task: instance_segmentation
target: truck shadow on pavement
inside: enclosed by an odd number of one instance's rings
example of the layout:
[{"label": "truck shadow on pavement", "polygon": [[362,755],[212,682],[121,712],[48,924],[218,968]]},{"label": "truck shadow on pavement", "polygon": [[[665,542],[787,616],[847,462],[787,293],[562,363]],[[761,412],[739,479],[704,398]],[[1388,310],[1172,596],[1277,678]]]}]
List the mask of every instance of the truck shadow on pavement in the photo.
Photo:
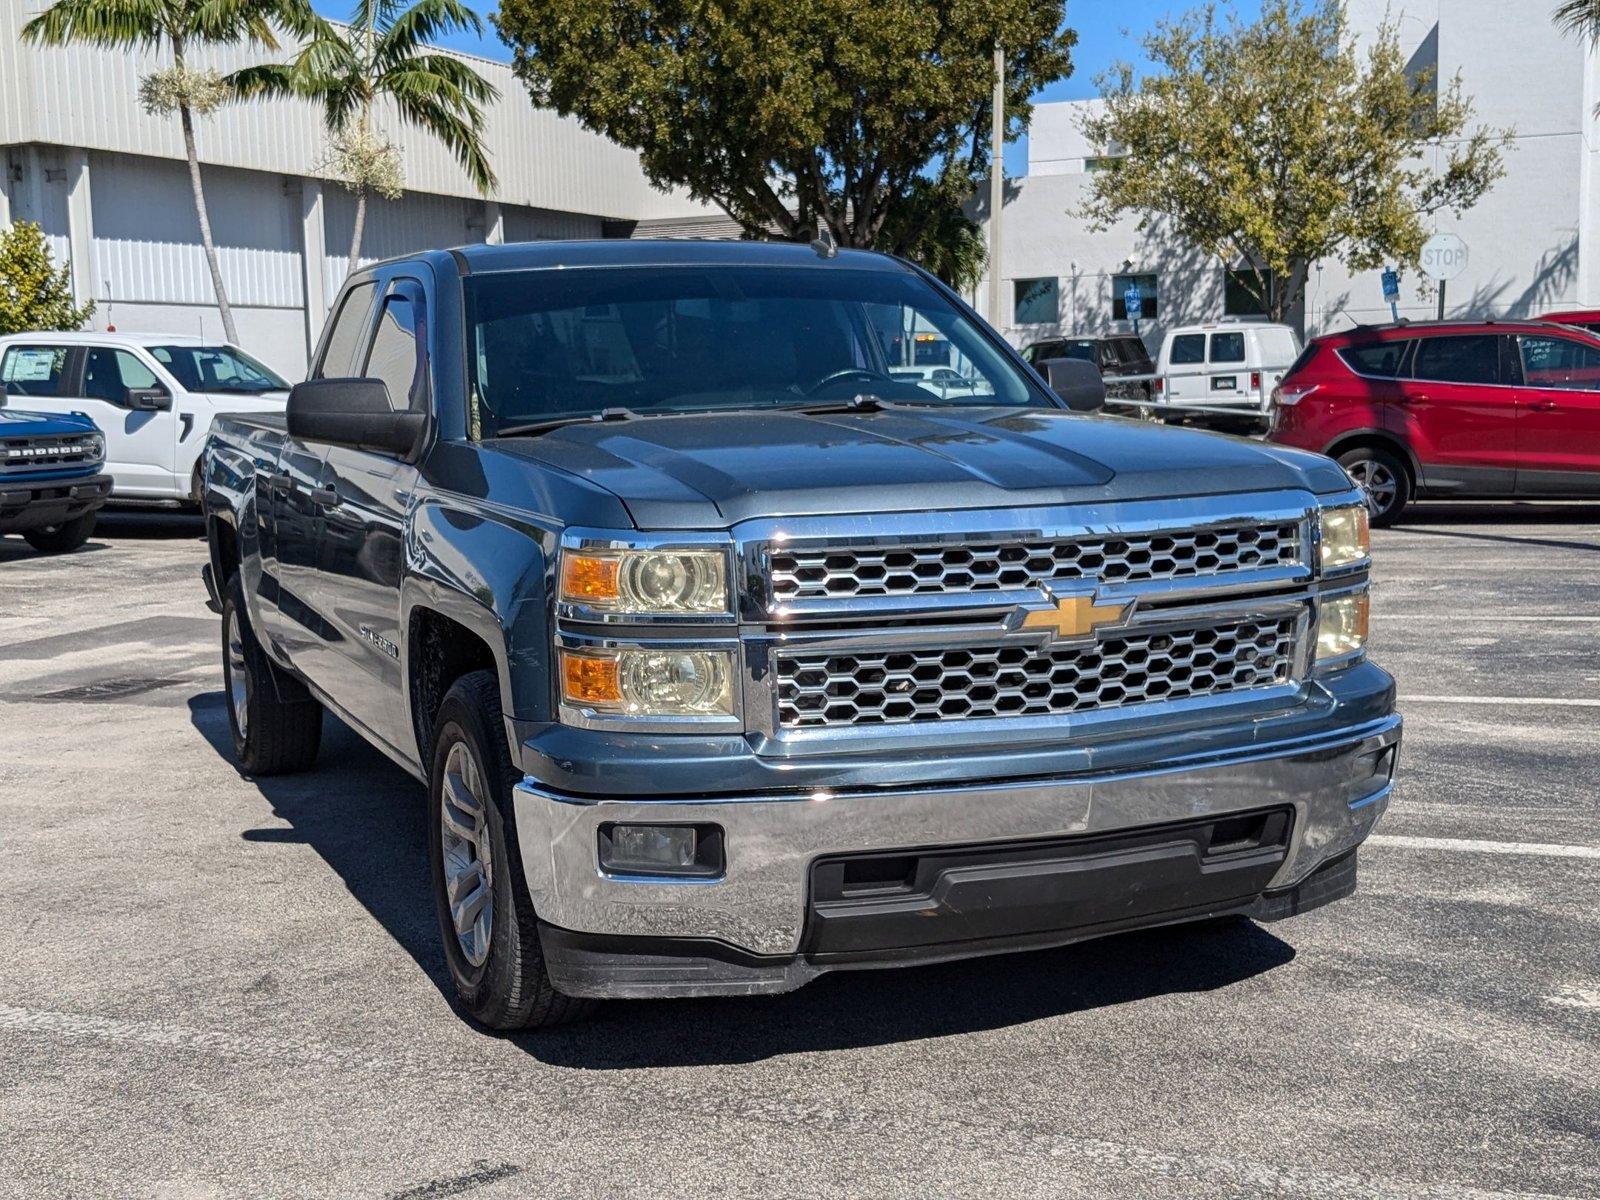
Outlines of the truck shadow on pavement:
[{"label": "truck shadow on pavement", "polygon": [[[1124,935],[1057,949],[920,967],[827,974],[799,991],[771,997],[604,1003],[587,1022],[575,1026],[509,1035],[507,1040],[552,1066],[596,1070],[746,1063],[798,1052],[850,1049],[990,1030],[1167,995],[1210,991],[1246,981],[1294,959],[1288,943],[1246,920],[1233,921]],[[421,786],[332,716],[327,718],[319,766],[303,774],[250,780],[288,828],[250,829],[241,835],[250,842],[297,842],[313,849],[437,987],[441,995],[440,1020],[454,1004],[439,943],[428,879],[426,818]],[[232,764],[232,746],[222,694],[214,691],[190,698],[191,723],[220,756]]]}]

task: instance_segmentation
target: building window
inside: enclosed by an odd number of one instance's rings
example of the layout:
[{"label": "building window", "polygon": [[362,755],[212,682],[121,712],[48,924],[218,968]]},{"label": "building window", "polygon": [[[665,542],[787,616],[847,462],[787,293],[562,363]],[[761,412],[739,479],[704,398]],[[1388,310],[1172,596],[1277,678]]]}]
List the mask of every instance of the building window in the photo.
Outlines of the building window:
[{"label": "building window", "polygon": [[1014,280],[1014,324],[1056,324],[1059,320],[1059,281],[1055,278]]},{"label": "building window", "polygon": [[[1246,269],[1225,271],[1224,304],[1224,314],[1234,316],[1266,316],[1277,289],[1277,281],[1272,271],[1262,271],[1259,281],[1256,272]],[[1265,296],[1257,295],[1263,288],[1264,282]]]},{"label": "building window", "polygon": [[[1153,320],[1158,316],[1157,286],[1157,274],[1112,275],[1112,318],[1119,321],[1132,319]],[[1138,288],[1140,295],[1139,312],[1129,315],[1124,298],[1131,283]]]}]

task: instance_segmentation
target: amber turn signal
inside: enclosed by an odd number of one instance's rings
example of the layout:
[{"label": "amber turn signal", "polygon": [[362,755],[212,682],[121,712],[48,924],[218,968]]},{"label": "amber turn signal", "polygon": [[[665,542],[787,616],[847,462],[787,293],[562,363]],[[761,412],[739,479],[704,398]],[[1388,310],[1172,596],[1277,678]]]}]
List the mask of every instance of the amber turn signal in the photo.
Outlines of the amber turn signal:
[{"label": "amber turn signal", "polygon": [[565,651],[560,654],[563,698],[568,703],[580,705],[599,705],[615,708],[623,699],[619,677],[618,660],[614,657],[600,657]]},{"label": "amber turn signal", "polygon": [[569,552],[561,557],[561,593],[564,599],[597,602],[609,602],[619,599],[619,579],[620,559],[614,556],[600,556]]}]

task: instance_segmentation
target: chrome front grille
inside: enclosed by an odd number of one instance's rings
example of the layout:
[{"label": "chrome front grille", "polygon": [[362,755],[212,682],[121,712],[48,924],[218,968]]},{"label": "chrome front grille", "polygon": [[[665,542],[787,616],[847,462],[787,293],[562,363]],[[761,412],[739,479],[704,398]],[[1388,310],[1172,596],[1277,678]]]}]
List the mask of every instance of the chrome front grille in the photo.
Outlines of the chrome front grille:
[{"label": "chrome front grille", "polygon": [[92,448],[93,435],[71,435],[0,439],[0,474],[53,470],[85,465],[97,461]]},{"label": "chrome front grille", "polygon": [[773,602],[972,593],[1028,588],[1068,581],[1092,580],[1113,584],[1209,577],[1256,569],[1297,565],[1305,561],[1300,520],[1243,522],[1182,531],[1079,536],[1044,540],[983,540],[974,542],[874,547],[775,547],[769,551],[769,585]]},{"label": "chrome front grille", "polygon": [[1001,644],[977,647],[855,652],[781,652],[776,657],[778,726],[789,729],[856,727],[967,719],[1050,716],[1217,695],[1286,684],[1294,678],[1298,617],[1285,614],[1237,618],[1207,625],[1147,632],[1123,631],[1093,643]]}]

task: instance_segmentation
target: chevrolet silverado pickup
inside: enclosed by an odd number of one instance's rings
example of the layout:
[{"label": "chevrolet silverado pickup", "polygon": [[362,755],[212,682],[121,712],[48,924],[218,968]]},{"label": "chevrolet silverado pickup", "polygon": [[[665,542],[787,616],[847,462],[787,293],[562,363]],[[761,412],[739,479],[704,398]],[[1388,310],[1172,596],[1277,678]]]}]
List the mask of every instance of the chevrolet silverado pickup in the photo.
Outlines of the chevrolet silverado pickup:
[{"label": "chevrolet silverado pickup", "polygon": [[[758,994],[794,989],[821,973],[1052,946],[1129,929],[1228,916],[1286,918],[1354,891],[1358,849],[1389,802],[1401,731],[1392,678],[1366,658],[1369,552],[1363,496],[1333,461],[1302,451],[1077,412],[947,287],[893,257],[774,244],[610,241],[493,246],[421,254],[358,271],[344,286],[310,371],[281,416],[220,417],[203,458],[211,602],[220,615],[227,710],[239,763],[257,776],[309,766],[328,710],[428,786],[431,885],[448,969],[465,1012],[494,1029],[573,1018],[591,998]],[[902,373],[928,343],[972,386],[937,395]]]},{"label": "chevrolet silverado pickup", "polygon": [[82,413],[51,414],[0,407],[0,535],[17,532],[38,552],[61,553],[79,548],[91,535],[98,512],[111,492],[112,480],[104,471],[105,439],[92,420]]}]

